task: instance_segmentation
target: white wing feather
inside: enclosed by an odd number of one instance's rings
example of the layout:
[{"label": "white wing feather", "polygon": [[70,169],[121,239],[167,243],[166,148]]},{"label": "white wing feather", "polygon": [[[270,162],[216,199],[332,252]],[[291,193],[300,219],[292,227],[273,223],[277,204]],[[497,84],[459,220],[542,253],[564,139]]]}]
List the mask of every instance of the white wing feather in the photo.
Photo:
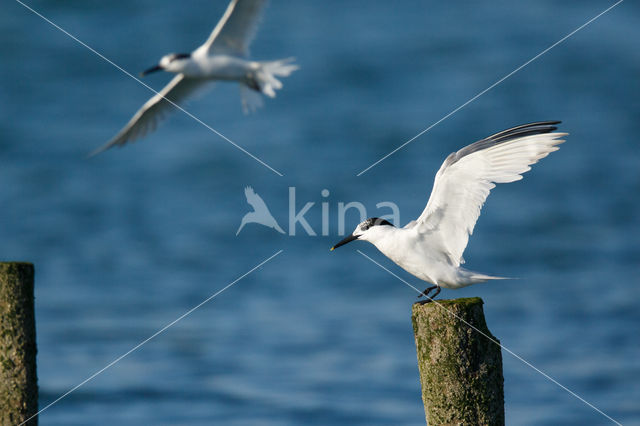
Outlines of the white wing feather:
[{"label": "white wing feather", "polygon": [[203,46],[207,54],[216,53],[222,53],[243,56],[248,55],[248,48],[255,35],[266,0],[232,0],[229,4],[223,16],[220,20]]},{"label": "white wing feather", "polygon": [[202,88],[207,82],[203,80],[184,78],[184,74],[178,74],[159,92],[147,101],[136,113],[120,132],[107,143],[90,154],[92,156],[97,154],[117,145],[121,146],[129,142],[132,142],[143,137],[148,133],[154,130],[163,119],[171,112],[176,109],[174,105],[165,99],[171,100],[174,104],[179,104],[196,91]]},{"label": "white wing feather", "polygon": [[530,170],[530,166],[560,148],[556,146],[564,142],[561,138],[568,133],[544,133],[525,136],[505,141],[492,141],[491,137],[471,145],[449,156],[439,170],[435,178],[433,189],[426,207],[414,225],[422,232],[439,232],[439,237],[452,263],[457,266],[464,262],[462,256],[484,203],[491,189],[495,187],[495,183],[507,183],[522,179],[522,174]]}]

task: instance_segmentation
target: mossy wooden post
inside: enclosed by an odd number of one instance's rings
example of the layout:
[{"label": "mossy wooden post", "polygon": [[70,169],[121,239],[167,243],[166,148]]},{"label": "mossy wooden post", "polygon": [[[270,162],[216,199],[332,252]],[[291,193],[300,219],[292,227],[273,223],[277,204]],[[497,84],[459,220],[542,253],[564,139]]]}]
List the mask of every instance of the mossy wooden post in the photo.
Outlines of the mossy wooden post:
[{"label": "mossy wooden post", "polygon": [[[501,347],[494,342],[499,342],[489,331],[486,325],[482,306],[484,302],[479,298],[466,298],[451,300],[439,300],[425,304],[414,303],[412,310],[412,318],[426,419],[429,425],[504,425],[504,398]],[[473,329],[481,330],[484,335]]]},{"label": "mossy wooden post", "polygon": [[[34,301],[34,269],[32,263],[14,262],[0,262],[0,425],[17,425],[25,421],[38,412],[38,393],[36,367],[36,347]],[[37,416],[26,424],[30,426],[37,425]]]}]

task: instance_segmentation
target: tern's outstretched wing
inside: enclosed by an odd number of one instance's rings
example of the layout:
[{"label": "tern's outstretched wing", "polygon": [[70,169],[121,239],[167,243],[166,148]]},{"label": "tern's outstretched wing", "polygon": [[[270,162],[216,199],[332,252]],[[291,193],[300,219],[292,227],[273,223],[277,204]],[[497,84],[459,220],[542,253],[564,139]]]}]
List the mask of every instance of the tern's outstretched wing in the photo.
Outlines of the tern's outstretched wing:
[{"label": "tern's outstretched wing", "polygon": [[153,131],[166,115],[174,110],[176,107],[165,99],[171,100],[174,104],[179,104],[196,91],[202,88],[206,82],[197,79],[185,78],[183,74],[178,74],[159,92],[147,101],[136,113],[121,131],[107,143],[90,154],[92,156],[104,151],[116,145],[123,145],[141,138],[151,131]]},{"label": "tern's outstretched wing", "polygon": [[256,32],[266,0],[231,0],[223,16],[218,23],[205,43],[202,48],[206,49],[207,53],[223,53],[241,56],[246,56],[248,53],[248,48]]},{"label": "tern's outstretched wing", "polygon": [[424,232],[435,232],[439,234],[443,248],[453,264],[459,266],[463,261],[462,256],[486,198],[496,183],[507,183],[522,179],[522,174],[530,170],[530,166],[559,148],[557,146],[565,141],[560,139],[568,133],[552,133],[559,121],[549,121],[527,124],[506,130],[472,144],[448,156],[436,175],[432,192],[426,207],[414,225]]},{"label": "tern's outstretched wing", "polygon": [[261,197],[254,191],[252,187],[249,186],[245,188],[245,194],[247,201],[253,208],[255,212],[262,213],[266,211],[268,214],[269,210]]}]

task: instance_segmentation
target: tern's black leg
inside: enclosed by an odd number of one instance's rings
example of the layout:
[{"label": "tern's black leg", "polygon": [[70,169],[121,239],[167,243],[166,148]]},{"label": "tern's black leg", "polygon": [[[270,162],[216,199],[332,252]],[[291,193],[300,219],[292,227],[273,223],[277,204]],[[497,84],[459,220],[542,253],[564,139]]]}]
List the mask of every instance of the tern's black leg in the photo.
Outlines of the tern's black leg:
[{"label": "tern's black leg", "polygon": [[436,285],[433,286],[426,289],[421,293],[418,296],[418,298],[421,298],[423,296],[428,297],[428,294],[433,290],[439,287]]},{"label": "tern's black leg", "polygon": [[[420,303],[422,303],[422,304],[431,302],[440,293],[441,289],[438,285],[434,285],[434,286],[428,288],[418,295],[418,299],[419,298],[423,296],[427,297],[428,299]],[[433,296],[429,296],[429,293],[434,289],[436,290]]]}]

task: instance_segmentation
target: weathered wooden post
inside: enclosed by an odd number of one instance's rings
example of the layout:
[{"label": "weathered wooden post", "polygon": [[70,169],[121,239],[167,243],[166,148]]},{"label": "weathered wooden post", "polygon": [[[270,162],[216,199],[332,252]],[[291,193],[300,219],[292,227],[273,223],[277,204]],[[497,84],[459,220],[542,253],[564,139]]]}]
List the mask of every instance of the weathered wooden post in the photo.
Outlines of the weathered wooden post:
[{"label": "weathered wooden post", "polygon": [[[17,425],[22,423],[38,411],[38,394],[36,364],[36,345],[34,303],[34,269],[32,263],[16,262],[0,262],[0,425]],[[26,424],[30,426],[37,425],[37,416]]]},{"label": "weathered wooden post", "polygon": [[425,304],[415,303],[412,309],[412,318],[426,419],[429,425],[505,425],[503,379],[501,349],[498,341],[489,331],[486,325],[482,306],[484,302],[479,298],[465,298],[452,300],[439,300]]}]

